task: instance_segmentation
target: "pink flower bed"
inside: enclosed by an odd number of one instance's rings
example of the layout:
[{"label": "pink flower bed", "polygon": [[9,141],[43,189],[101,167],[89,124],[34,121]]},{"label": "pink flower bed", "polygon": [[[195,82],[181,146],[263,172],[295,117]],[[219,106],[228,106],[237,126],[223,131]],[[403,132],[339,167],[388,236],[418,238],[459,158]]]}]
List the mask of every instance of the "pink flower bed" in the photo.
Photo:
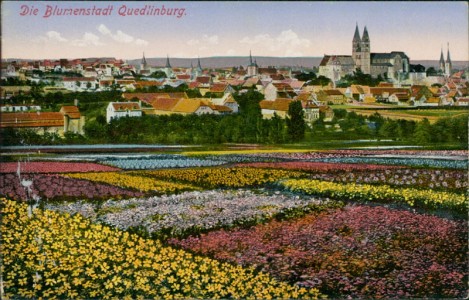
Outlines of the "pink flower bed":
[{"label": "pink flower bed", "polygon": [[[21,179],[32,181],[31,189],[32,193],[39,196],[43,199],[61,199],[66,198],[95,199],[122,198],[138,197],[143,196],[142,192],[130,191],[122,188],[90,181],[63,177],[56,175],[47,175],[23,175]],[[0,174],[0,195],[16,200],[27,200],[28,196],[26,190],[20,183],[16,174]]]},{"label": "pink flower bed", "polygon": [[464,221],[452,221],[432,216],[420,215],[405,211],[392,210],[383,207],[349,206],[330,213],[324,213],[284,222],[275,221],[247,229],[239,229],[231,231],[220,230],[182,240],[171,239],[169,243],[206,255],[244,265],[254,265],[280,279],[308,287],[314,287],[334,298],[352,297],[357,298],[455,298],[466,297],[468,288],[467,243],[468,227]]},{"label": "pink flower bed", "polygon": [[[102,172],[117,171],[121,169],[113,167],[98,164],[94,163],[84,162],[20,162],[20,173],[54,173],[77,172]],[[17,172],[18,168],[18,162],[2,162],[0,165],[0,173],[13,173]]]},{"label": "pink flower bed", "polygon": [[311,162],[256,162],[254,163],[240,163],[235,166],[240,167],[247,167],[266,168],[285,169],[307,171],[327,172],[330,171],[363,171],[361,170],[371,171],[403,168],[399,166],[378,165],[372,164],[351,164],[333,163]]}]

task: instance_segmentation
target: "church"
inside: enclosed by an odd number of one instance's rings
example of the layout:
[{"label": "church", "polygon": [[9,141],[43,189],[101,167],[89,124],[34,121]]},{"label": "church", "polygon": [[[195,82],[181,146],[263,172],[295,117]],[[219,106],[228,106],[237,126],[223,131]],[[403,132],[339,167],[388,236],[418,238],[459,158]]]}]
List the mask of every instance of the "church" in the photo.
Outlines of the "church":
[{"label": "church", "polygon": [[360,69],[363,73],[368,74],[375,78],[381,75],[382,77],[397,81],[404,79],[404,75],[409,73],[409,58],[404,52],[394,51],[387,53],[371,53],[371,44],[369,35],[366,25],[361,38],[357,24],[352,42],[352,55],[324,55],[319,67],[319,75],[327,77],[336,82],[342,77],[347,74],[352,74],[356,69]]}]

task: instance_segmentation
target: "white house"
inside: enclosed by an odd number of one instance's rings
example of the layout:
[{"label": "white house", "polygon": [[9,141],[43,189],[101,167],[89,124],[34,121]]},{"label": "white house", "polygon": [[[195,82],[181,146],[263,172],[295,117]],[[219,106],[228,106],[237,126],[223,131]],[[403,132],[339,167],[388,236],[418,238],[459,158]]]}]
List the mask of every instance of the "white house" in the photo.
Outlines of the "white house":
[{"label": "white house", "polygon": [[98,83],[99,82],[95,79],[97,78],[87,77],[64,77],[62,81],[62,86],[68,90],[76,91],[77,90],[83,89],[85,90],[89,88],[94,89]]},{"label": "white house", "polygon": [[122,117],[141,117],[142,115],[142,109],[140,103],[134,102],[110,102],[107,107],[106,112],[106,119],[108,123],[113,119],[116,119]]}]

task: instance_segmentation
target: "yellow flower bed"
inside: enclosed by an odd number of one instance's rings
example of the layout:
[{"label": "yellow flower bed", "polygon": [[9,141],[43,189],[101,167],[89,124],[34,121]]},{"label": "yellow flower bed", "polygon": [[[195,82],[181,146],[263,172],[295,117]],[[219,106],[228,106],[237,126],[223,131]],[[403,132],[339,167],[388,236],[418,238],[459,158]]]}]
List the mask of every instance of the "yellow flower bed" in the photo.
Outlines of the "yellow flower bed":
[{"label": "yellow flower bed", "polygon": [[79,215],[69,216],[50,211],[34,210],[32,216],[28,217],[28,205],[1,198],[0,205],[2,217],[1,228],[2,234],[0,248],[3,258],[2,268],[4,293],[5,299],[23,298],[54,299],[61,298],[138,299],[161,298],[255,298],[259,299],[282,298],[318,298],[317,290],[308,290],[277,281],[263,273],[257,273],[252,269],[219,262],[208,258],[199,257],[184,251],[165,246],[157,241],[147,239],[101,225],[93,224]]},{"label": "yellow flower bed", "polygon": [[212,187],[217,187],[221,186],[234,188],[239,187],[261,185],[270,182],[274,182],[281,179],[290,178],[297,178],[305,175],[304,173],[294,171],[252,168],[196,168],[192,169],[181,169],[161,170],[144,172],[143,174],[153,176],[157,178],[189,182],[198,185]]},{"label": "yellow flower bed", "polygon": [[140,176],[134,172],[130,175],[126,173],[110,172],[98,172],[96,173],[73,173],[65,174],[66,176],[79,179],[83,179],[105,183],[121,187],[130,188],[145,192],[156,191],[163,193],[173,193],[178,191],[197,190],[198,188],[191,185],[168,182]]},{"label": "yellow flower bed", "polygon": [[352,183],[344,184],[325,181],[313,180],[284,180],[281,184],[289,190],[343,199],[344,198],[354,200],[377,201],[393,201],[406,203],[411,206],[415,205],[432,208],[448,208],[463,212],[467,210],[467,200],[466,195],[428,190],[422,190],[411,188],[395,188],[385,185],[378,185],[358,184]]}]

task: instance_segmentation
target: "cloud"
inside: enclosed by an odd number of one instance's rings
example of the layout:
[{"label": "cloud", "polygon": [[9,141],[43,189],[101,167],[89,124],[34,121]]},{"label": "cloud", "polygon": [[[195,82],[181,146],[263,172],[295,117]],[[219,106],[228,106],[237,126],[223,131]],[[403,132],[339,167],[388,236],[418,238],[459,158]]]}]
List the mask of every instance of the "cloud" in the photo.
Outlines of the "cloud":
[{"label": "cloud", "polygon": [[137,44],[135,45],[145,46],[149,44],[148,41],[140,39],[136,39],[135,43]]},{"label": "cloud", "polygon": [[64,38],[63,38],[59,32],[55,31],[48,31],[46,34],[47,38],[51,41],[65,42],[68,40]]},{"label": "cloud", "polygon": [[98,31],[104,35],[110,35],[112,34],[110,30],[103,24],[100,24],[98,27]]},{"label": "cloud", "polygon": [[114,35],[112,35],[112,37],[115,41],[123,43],[130,43],[134,41],[134,38],[131,36],[119,30],[118,30],[116,34]]},{"label": "cloud", "polygon": [[100,24],[97,28],[99,32],[103,35],[111,37],[114,41],[121,43],[129,44],[135,42],[135,44],[141,46],[145,46],[149,44],[148,41],[139,38],[135,38],[132,36],[120,30],[117,30],[115,34],[111,33],[113,32],[103,24]]},{"label": "cloud", "polygon": [[288,30],[282,31],[279,35],[275,36],[271,36],[270,34],[261,34],[251,37],[246,36],[239,41],[240,43],[245,44],[252,46],[258,46],[257,48],[264,50],[266,49],[278,55],[291,56],[303,56],[305,51],[307,53],[313,42],[305,38],[301,38],[297,33],[290,29]]},{"label": "cloud", "polygon": [[92,33],[87,32],[83,35],[82,39],[74,40],[70,43],[74,46],[83,47],[94,45],[92,46],[100,46],[105,44],[101,42],[100,43],[100,38],[94,34]]}]

